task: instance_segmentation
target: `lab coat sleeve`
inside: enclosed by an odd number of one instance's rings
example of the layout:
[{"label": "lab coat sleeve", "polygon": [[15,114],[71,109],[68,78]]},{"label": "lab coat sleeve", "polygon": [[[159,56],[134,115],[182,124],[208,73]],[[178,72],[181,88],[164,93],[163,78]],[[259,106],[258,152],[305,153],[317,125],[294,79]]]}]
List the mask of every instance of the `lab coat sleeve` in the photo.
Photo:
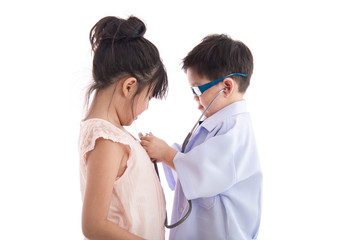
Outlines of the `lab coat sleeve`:
[{"label": "lab coat sleeve", "polygon": [[[164,172],[168,185],[171,190],[174,190],[175,188],[176,183],[177,179],[177,174],[171,168],[164,164],[163,163],[163,168]],[[173,148],[179,152],[181,151],[181,145],[177,144],[173,144],[172,147]]]},{"label": "lab coat sleeve", "polygon": [[221,193],[227,190],[242,178],[246,178],[246,172],[251,170],[247,165],[252,159],[248,149],[248,143],[244,139],[246,133],[240,131],[244,130],[241,124],[235,124],[230,130],[223,134],[214,136],[204,141],[202,144],[198,145],[186,153],[177,153],[174,159],[174,163],[178,177],[185,195],[189,199],[194,199],[202,197],[210,197]]}]

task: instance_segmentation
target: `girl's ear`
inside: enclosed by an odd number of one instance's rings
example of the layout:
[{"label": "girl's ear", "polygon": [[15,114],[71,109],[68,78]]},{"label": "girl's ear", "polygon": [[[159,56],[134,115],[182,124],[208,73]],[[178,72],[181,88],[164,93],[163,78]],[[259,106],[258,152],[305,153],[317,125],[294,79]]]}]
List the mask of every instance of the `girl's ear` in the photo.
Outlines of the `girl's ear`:
[{"label": "girl's ear", "polygon": [[[131,95],[135,93],[137,89],[137,82],[136,78],[132,77],[128,78],[127,78],[123,81],[122,82],[122,86],[118,86],[121,90],[123,95],[126,97]],[[120,82],[119,83],[120,85]]]}]

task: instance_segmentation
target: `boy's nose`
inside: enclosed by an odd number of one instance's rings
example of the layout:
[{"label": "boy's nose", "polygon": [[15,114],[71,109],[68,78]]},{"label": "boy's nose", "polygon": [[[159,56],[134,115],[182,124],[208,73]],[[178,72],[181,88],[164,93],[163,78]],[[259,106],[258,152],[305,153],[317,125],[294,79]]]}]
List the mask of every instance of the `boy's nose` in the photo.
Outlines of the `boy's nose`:
[{"label": "boy's nose", "polygon": [[199,96],[194,95],[194,100],[198,102],[199,100]]}]

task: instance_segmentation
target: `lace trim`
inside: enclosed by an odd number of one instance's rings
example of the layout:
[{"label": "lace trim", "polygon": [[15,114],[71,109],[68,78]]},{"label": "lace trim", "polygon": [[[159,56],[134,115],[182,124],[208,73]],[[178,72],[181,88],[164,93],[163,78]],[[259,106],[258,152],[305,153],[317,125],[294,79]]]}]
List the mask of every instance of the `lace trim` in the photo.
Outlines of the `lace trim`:
[{"label": "lace trim", "polygon": [[132,137],[128,133],[105,120],[99,119],[90,119],[85,121],[81,122],[80,136],[79,143],[79,150],[83,164],[86,164],[86,154],[94,149],[97,138],[103,138],[114,142],[119,143],[130,146],[131,151],[133,148],[131,141]]}]

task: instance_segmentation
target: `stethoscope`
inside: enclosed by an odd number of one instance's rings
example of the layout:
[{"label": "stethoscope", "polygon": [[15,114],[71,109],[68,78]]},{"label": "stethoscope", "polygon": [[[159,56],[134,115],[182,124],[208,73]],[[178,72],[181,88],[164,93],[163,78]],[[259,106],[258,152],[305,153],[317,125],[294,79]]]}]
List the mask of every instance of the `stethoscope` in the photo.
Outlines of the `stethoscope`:
[{"label": "stethoscope", "polygon": [[[201,120],[206,112],[210,107],[212,104],[221,93],[227,91],[226,87],[225,89],[220,90],[219,92],[213,99],[203,112],[200,117],[197,121],[193,128],[191,130],[186,137],[182,145],[182,147],[181,152],[184,153],[186,147],[192,135],[197,129],[200,125],[202,123]],[[189,216],[192,210],[192,205],[191,200],[188,200],[188,209],[186,213],[180,220],[173,224],[168,224],[167,216],[167,212],[166,215],[165,221],[164,223],[165,227],[169,229],[174,228],[183,223]],[[159,182],[160,180],[160,178],[158,170],[156,161],[153,161],[155,170],[159,178]]]}]

